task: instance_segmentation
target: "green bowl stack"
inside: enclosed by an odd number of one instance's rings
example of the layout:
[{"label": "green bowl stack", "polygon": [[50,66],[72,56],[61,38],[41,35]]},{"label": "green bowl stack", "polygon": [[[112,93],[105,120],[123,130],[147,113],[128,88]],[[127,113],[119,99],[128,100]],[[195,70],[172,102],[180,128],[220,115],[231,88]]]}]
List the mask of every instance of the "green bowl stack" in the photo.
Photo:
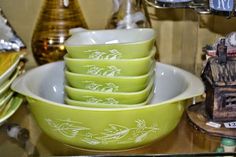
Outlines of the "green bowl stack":
[{"label": "green bowl stack", "polygon": [[64,86],[65,90],[65,101],[68,105],[101,108],[120,108],[146,105],[151,99],[153,95],[155,78],[154,77],[155,60],[154,57],[156,50],[154,46],[155,36],[155,31],[152,29],[131,29],[127,30],[115,30],[83,31],[75,33],[64,43],[68,53],[64,57],[66,67],[64,72],[66,81]]},{"label": "green bowl stack", "polygon": [[10,89],[10,87],[13,82],[17,77],[23,73],[24,69],[24,62],[21,61],[24,55],[24,53],[12,51],[14,52],[1,52],[0,55],[0,125],[4,123],[7,119],[13,115],[19,107],[23,101],[23,98]]}]

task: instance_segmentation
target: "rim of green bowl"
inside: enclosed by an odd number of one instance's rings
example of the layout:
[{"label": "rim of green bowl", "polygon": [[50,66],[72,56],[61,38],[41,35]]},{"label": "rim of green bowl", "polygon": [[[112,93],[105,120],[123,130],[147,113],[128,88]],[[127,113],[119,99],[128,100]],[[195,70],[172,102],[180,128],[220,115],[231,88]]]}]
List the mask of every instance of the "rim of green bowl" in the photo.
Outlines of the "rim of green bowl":
[{"label": "rim of green bowl", "polygon": [[129,44],[130,45],[143,43],[148,42],[155,39],[157,35],[156,36],[156,32],[155,29],[151,28],[135,28],[133,29],[131,30],[137,31],[145,31],[149,32],[148,31],[152,33],[152,37],[151,35],[150,39],[143,40],[139,41],[131,42],[112,43],[108,44],[103,43],[99,44],[86,44],[76,45],[72,45],[68,43],[72,38],[73,36],[73,35],[75,36],[88,33],[89,31],[89,33],[100,32],[109,32],[107,33],[114,31],[118,31],[122,32],[129,31],[132,29],[118,29],[112,30],[113,29],[109,30],[110,29],[106,30],[88,30],[80,32],[73,34],[72,37],[68,38],[64,43],[65,47],[78,47],[91,46],[108,45],[125,45]]},{"label": "rim of green bowl", "polygon": [[[32,72],[37,68],[33,69],[29,70],[27,73],[18,77],[16,81],[14,81],[12,86],[11,88],[15,91],[27,97],[30,97],[31,99],[35,99],[35,101],[39,101],[47,103],[53,105],[67,108],[84,110],[99,111],[113,111],[132,110],[138,110],[167,104],[179,101],[182,101],[193,97],[198,96],[204,93],[204,86],[202,82],[197,78],[198,77],[186,71],[174,66],[158,62],[159,65],[163,65],[170,68],[174,69],[176,71],[180,71],[181,73],[185,73],[185,75],[189,78],[185,78],[189,84],[190,83],[187,88],[180,94],[170,99],[154,104],[150,104],[142,106],[126,108],[92,108],[86,107],[72,106],[60,103],[45,99],[39,96],[38,96],[27,88],[25,78]],[[50,65],[63,63],[63,61],[58,61],[60,62],[55,62],[43,65],[39,67],[38,68],[44,68]],[[22,89],[20,91],[16,89],[15,85],[20,85]],[[195,86],[201,86],[198,90],[194,92],[193,87],[197,87]],[[193,83],[188,82],[190,81],[191,79]],[[193,92],[190,95],[189,92]]]},{"label": "rim of green bowl", "polygon": [[96,61],[101,62],[101,61],[105,62],[103,61],[112,62],[118,61],[121,62],[127,62],[134,61],[136,62],[150,59],[155,55],[156,51],[156,47],[154,45],[150,51],[150,54],[148,56],[141,58],[124,59],[111,59],[113,60],[105,59],[95,59],[79,58],[72,58],[69,53],[65,54],[64,56],[64,60],[73,61]]}]

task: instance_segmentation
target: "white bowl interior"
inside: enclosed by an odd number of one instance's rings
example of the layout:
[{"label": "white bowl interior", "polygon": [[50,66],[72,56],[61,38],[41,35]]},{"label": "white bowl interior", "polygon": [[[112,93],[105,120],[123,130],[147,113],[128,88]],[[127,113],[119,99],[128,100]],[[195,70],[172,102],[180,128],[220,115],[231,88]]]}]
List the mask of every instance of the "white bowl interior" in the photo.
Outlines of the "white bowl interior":
[{"label": "white bowl interior", "polygon": [[[37,96],[47,100],[52,101],[63,104],[64,102],[64,85],[63,87],[64,79],[64,62],[58,62],[53,64],[43,66],[26,74],[25,80],[26,86],[33,94]],[[180,70],[176,70],[177,68],[163,64],[157,62],[156,69],[155,90],[153,99],[151,100],[151,104],[155,104],[175,97],[179,95],[187,89],[189,82],[185,78],[184,73]]]},{"label": "white bowl interior", "polygon": [[144,41],[149,40],[155,37],[155,31],[152,29],[136,29],[128,30],[122,29],[124,30],[108,30],[90,31],[86,31],[73,34],[65,43],[66,46],[77,46],[88,45],[97,44],[95,45],[104,44],[109,44],[126,43]]}]

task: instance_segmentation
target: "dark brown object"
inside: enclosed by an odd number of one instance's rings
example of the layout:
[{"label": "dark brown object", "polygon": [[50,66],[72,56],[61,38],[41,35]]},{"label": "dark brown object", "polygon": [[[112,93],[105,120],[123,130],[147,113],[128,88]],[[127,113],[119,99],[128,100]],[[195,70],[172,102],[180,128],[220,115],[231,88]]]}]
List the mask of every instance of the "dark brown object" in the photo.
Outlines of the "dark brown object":
[{"label": "dark brown object", "polygon": [[205,84],[206,88],[206,101],[205,99],[206,106],[206,110],[210,117],[214,121],[229,121],[236,120],[236,58],[234,57],[227,57],[226,55],[227,49],[224,45],[224,41],[222,41],[218,46],[217,53],[218,57],[211,57],[208,61],[204,69],[202,74],[202,78]]},{"label": "dark brown object", "polygon": [[206,125],[207,122],[211,120],[208,116],[208,115],[205,108],[206,106],[204,102],[199,102],[201,103],[194,104],[188,106],[186,111],[188,119],[189,119],[190,124],[192,124],[196,129],[201,131],[201,132],[209,134],[214,136],[225,137],[236,139],[236,133],[235,129],[233,129],[225,128],[223,124],[222,124],[221,128],[214,128],[210,126]]}]

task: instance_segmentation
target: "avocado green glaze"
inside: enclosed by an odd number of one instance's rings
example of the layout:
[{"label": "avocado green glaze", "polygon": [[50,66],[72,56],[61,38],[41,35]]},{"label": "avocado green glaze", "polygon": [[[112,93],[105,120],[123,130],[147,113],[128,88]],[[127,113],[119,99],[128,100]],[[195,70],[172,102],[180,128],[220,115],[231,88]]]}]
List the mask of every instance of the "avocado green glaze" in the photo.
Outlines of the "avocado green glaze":
[{"label": "avocado green glaze", "polygon": [[139,62],[126,62],[120,63],[116,62],[110,63],[110,61],[108,62],[99,62],[95,60],[96,61],[80,61],[80,62],[73,60],[68,60],[66,57],[65,59],[66,67],[72,72],[82,74],[86,74],[98,76],[106,76],[110,77],[119,76],[136,76],[143,75],[149,72],[149,68],[150,69],[153,62],[151,60]]},{"label": "avocado green glaze", "polygon": [[147,28],[143,29],[139,29],[119,30],[104,30],[92,31],[88,30],[76,33],[71,36],[65,43],[65,47],[67,51],[72,58],[98,59],[127,59],[140,58],[148,56],[154,44],[156,36],[155,30]]},{"label": "avocado green glaze", "polygon": [[[138,44],[133,44],[113,45],[89,45],[89,47],[87,46],[65,46],[67,51],[73,59],[74,58],[80,58],[89,59],[89,58],[93,59],[95,57],[93,57],[95,53],[99,53],[100,55],[96,57],[100,59],[108,58],[125,59],[140,58],[145,57],[149,55],[152,48],[155,40],[150,40],[150,41]],[[116,54],[113,53],[115,50]]]},{"label": "avocado green glaze", "polygon": [[[139,106],[131,105],[127,108],[102,108],[86,107],[67,105],[64,102],[65,93],[64,92],[64,62],[56,62],[44,65],[31,70],[17,78],[12,84],[11,89],[25,96],[29,103],[29,107],[31,112],[34,116],[41,129],[52,138],[64,143],[86,149],[101,150],[116,150],[133,148],[141,146],[162,138],[168,134],[176,127],[180,120],[184,110],[185,100],[200,95],[204,92],[204,86],[200,79],[192,74],[176,67],[161,63],[157,63],[155,70],[155,85],[154,94],[151,100],[148,104]],[[125,97],[122,99],[129,99],[132,97]]]},{"label": "avocado green glaze", "polygon": [[70,72],[66,70],[65,71],[65,75],[68,86],[69,85],[72,87],[77,88],[90,90],[97,91],[101,91],[120,92],[136,92],[144,89],[147,85],[153,75],[152,69],[148,74],[147,74],[135,77],[112,77],[98,76],[79,74]]},{"label": "avocado green glaze", "polygon": [[68,96],[70,98],[74,100],[89,102],[99,103],[116,104],[130,104],[130,105],[144,102],[147,98],[148,97],[150,92],[154,92],[150,90],[152,89],[154,82],[154,78],[152,78],[149,83],[147,87],[143,90],[136,92],[104,92],[87,90],[81,89],[73,88],[69,86],[65,85],[65,92]]},{"label": "avocado green glaze", "polygon": [[181,117],[184,110],[184,101],[180,101],[159,105],[150,105],[144,108],[120,109],[113,110],[105,109],[101,110],[97,109],[78,107],[80,108],[73,107],[66,105],[58,105],[52,102],[52,103],[41,101],[28,97],[26,98],[29,102],[30,109],[39,125],[47,135],[57,140],[70,145],[77,146],[81,148],[97,150],[114,150],[127,149],[142,146],[163,137],[172,131],[177,125]]},{"label": "avocado green glaze", "polygon": [[67,53],[64,57],[65,63],[68,70],[74,73],[83,74],[93,75],[98,76],[105,76],[109,77],[122,76],[138,76],[147,74],[149,72],[155,61],[154,58],[155,51],[156,49],[154,47],[153,49],[149,56],[145,57],[146,58],[130,59],[125,59],[109,60],[105,59],[105,60],[84,59],[81,59],[71,58]]},{"label": "avocado green glaze", "polygon": [[11,99],[4,105],[6,109],[7,104],[8,105],[10,106],[7,110],[3,109],[3,110],[0,114],[0,124],[4,123],[4,122],[14,114],[23,102],[24,100],[23,96],[19,94],[16,95],[11,97]]},{"label": "avocado green glaze", "polygon": [[76,106],[84,107],[95,108],[123,108],[134,107],[143,106],[149,104],[151,100],[152,99],[154,94],[153,92],[154,91],[150,92],[148,98],[144,101],[140,103],[129,105],[131,104],[116,104],[100,103],[89,102],[79,101],[73,100],[67,97],[64,98],[65,103],[69,105]]}]

